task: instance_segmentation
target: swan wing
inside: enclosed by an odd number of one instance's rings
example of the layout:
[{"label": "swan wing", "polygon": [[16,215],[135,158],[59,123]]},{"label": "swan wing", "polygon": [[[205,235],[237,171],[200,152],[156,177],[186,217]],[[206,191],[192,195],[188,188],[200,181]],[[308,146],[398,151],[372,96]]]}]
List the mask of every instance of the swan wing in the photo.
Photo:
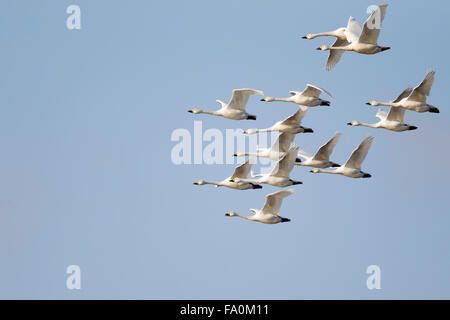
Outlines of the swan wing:
[{"label": "swan wing", "polygon": [[251,168],[252,164],[250,163],[250,159],[249,159],[239,166],[235,168],[234,172],[230,179],[239,178],[246,178]]},{"label": "swan wing", "polygon": [[286,152],[288,151],[295,136],[294,134],[286,133],[281,133],[276,140],[272,146],[271,149],[272,150],[280,152]]},{"label": "swan wing", "polygon": [[365,22],[363,26],[363,29],[359,37],[358,41],[362,43],[377,45],[377,41],[381,30],[381,26],[385,16],[387,7],[388,6],[385,2],[381,2],[377,8],[370,16]]},{"label": "swan wing", "polygon": [[421,83],[413,89],[411,93],[408,98],[408,100],[416,101],[425,103],[426,102],[426,98],[430,93],[431,87],[433,84],[435,77],[435,71],[428,71],[425,77]]},{"label": "swan wing", "polygon": [[346,167],[360,170],[361,164],[365,158],[370,148],[373,138],[372,136],[367,136],[353,152],[347,161],[344,166]]},{"label": "swan wing", "polygon": [[[341,57],[344,52],[344,50],[329,50],[329,53],[326,65],[326,70],[331,70],[339,61]],[[337,38],[333,44],[332,47],[342,47],[346,46],[350,44],[348,41]]]},{"label": "swan wing", "polygon": [[301,121],[306,113],[307,109],[306,107],[299,106],[298,110],[292,115],[282,121],[281,124],[286,125],[292,126],[296,126],[300,124]]},{"label": "swan wing", "polygon": [[397,103],[399,102],[410,95],[412,91],[412,89],[409,85],[394,101],[391,102]]},{"label": "swan wing", "polygon": [[289,175],[292,170],[294,166],[295,160],[298,153],[298,148],[293,148],[286,153],[281,160],[279,160],[273,169],[270,175],[273,176],[285,178],[289,178]]},{"label": "swan wing", "polygon": [[286,197],[294,193],[294,189],[286,189],[288,190],[283,190],[273,193],[266,195],[266,200],[264,205],[261,211],[266,214],[278,215],[278,213],[282,203],[282,200]]},{"label": "swan wing", "polygon": [[390,107],[390,109],[387,115],[387,116],[386,120],[393,121],[395,121],[403,123],[403,121],[405,109],[397,107]]},{"label": "swan wing", "polygon": [[376,117],[383,121],[384,120],[387,118],[388,114],[389,113],[385,111],[380,108],[376,114]]},{"label": "swan wing", "polygon": [[328,95],[332,98],[332,95],[327,91],[326,90],[316,86],[309,84],[307,84],[306,88],[301,94],[304,96],[312,97],[317,99],[322,92],[327,94]]},{"label": "swan wing", "polygon": [[362,31],[362,29],[358,21],[351,16],[350,15],[346,29],[344,33],[349,43],[357,41]]},{"label": "swan wing", "polygon": [[312,158],[312,156],[310,154],[303,150],[299,149],[298,152],[298,156],[308,159]]},{"label": "swan wing", "polygon": [[341,134],[337,132],[327,143],[320,147],[316,154],[314,156],[313,160],[315,160],[328,161],[330,156],[332,152],[339,140],[341,136]]},{"label": "swan wing", "polygon": [[244,88],[246,89],[234,89],[233,92],[232,97],[229,103],[228,104],[227,108],[237,110],[244,111],[248,101],[250,95],[263,95],[263,92],[259,90],[250,89]]}]

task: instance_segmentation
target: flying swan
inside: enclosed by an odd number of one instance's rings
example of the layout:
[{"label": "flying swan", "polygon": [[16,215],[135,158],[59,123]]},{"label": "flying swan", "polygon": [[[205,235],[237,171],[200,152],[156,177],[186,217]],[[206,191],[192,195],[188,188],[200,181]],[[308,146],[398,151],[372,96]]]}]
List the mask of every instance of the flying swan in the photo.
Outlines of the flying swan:
[{"label": "flying swan", "polygon": [[312,156],[302,150],[298,150],[298,155],[306,160],[302,160],[298,158],[296,160],[296,165],[313,167],[317,168],[340,167],[340,165],[329,160],[329,158],[332,152],[339,140],[341,135],[340,133],[336,133],[327,143],[320,147],[316,154]]},{"label": "flying swan", "polygon": [[291,91],[289,92],[291,96],[287,98],[280,98],[266,97],[260,100],[262,101],[271,102],[276,101],[285,102],[289,102],[294,103],[300,106],[312,107],[317,106],[330,106],[330,101],[324,100],[319,98],[320,93],[325,93],[332,98],[332,95],[326,90],[316,86],[307,83],[305,90],[301,92],[297,91]]},{"label": "flying swan", "polygon": [[440,113],[439,109],[434,106],[430,105],[426,103],[426,97],[430,95],[431,88],[435,78],[435,71],[428,71],[425,77],[421,83],[412,90],[408,86],[395,101],[391,102],[383,102],[371,101],[365,104],[373,106],[386,106],[397,107],[417,112],[423,112]]},{"label": "flying swan", "polygon": [[294,114],[283,120],[276,123],[270,127],[265,129],[249,129],[244,131],[244,134],[253,134],[263,132],[274,132],[278,131],[278,132],[295,134],[302,133],[311,133],[314,131],[310,128],[306,128],[300,125],[302,119],[306,113],[307,109],[306,107],[299,106],[298,110]]},{"label": "flying swan", "polygon": [[292,170],[294,166],[295,160],[298,153],[298,147],[293,148],[286,153],[281,160],[279,160],[273,169],[269,174],[258,174],[256,175],[252,174],[252,177],[258,177],[255,179],[241,179],[237,178],[231,180],[234,182],[242,181],[259,184],[267,184],[278,187],[284,187],[293,185],[302,184],[302,182],[293,180],[289,178],[289,175]]},{"label": "flying swan", "polygon": [[370,178],[371,175],[362,171],[361,170],[361,164],[365,158],[367,154],[373,140],[373,137],[369,136],[363,140],[357,148],[353,151],[351,155],[347,161],[344,165],[339,167],[334,170],[328,170],[314,169],[310,172],[317,173],[323,173],[338,174],[343,175],[347,177],[354,178]]},{"label": "flying swan", "polygon": [[238,152],[234,153],[234,157],[241,156],[250,156],[268,158],[276,161],[282,158],[286,153],[289,149],[294,139],[295,135],[290,133],[281,133],[273,144],[270,148],[257,148],[256,152]]},{"label": "flying swan", "polygon": [[208,181],[200,180],[193,183],[196,185],[204,185],[209,184],[217,186],[215,187],[223,186],[234,189],[240,190],[257,189],[261,189],[262,186],[254,183],[241,181],[234,182],[232,179],[247,178],[249,172],[251,168],[252,164],[250,163],[250,159],[249,159],[241,165],[235,168],[233,175],[227,178],[222,181],[214,182],[216,181]]},{"label": "flying swan", "polygon": [[229,119],[236,120],[256,120],[256,116],[247,113],[245,109],[250,95],[262,95],[264,94],[261,90],[247,89],[234,89],[231,100],[228,104],[220,100],[215,100],[221,105],[221,109],[214,111],[208,111],[197,109],[192,109],[187,111],[195,114],[199,114],[201,113],[219,116]]},{"label": "flying swan", "polygon": [[249,209],[256,214],[250,216],[246,216],[238,214],[234,212],[229,212],[225,214],[225,216],[234,217],[239,217],[247,220],[254,221],[266,224],[273,224],[285,222],[289,222],[290,219],[282,217],[278,215],[283,199],[288,196],[294,193],[294,189],[289,189],[280,191],[266,195],[266,200],[262,210],[254,209]]}]

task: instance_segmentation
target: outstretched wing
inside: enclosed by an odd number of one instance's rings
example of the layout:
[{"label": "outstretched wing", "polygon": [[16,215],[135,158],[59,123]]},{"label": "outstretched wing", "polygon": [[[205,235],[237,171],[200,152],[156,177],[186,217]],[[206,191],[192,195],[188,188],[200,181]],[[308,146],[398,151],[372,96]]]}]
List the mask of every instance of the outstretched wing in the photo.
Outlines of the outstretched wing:
[{"label": "outstretched wing", "polygon": [[316,86],[309,84],[307,84],[306,88],[302,93],[303,96],[313,97],[314,98],[318,98],[319,96],[322,92],[325,93],[331,97],[333,96],[327,91],[326,90]]},{"label": "outstretched wing", "polygon": [[227,108],[244,111],[250,95],[256,95],[254,94],[263,95],[263,92],[259,90],[249,89],[245,88],[247,89],[234,89],[233,92],[232,97],[229,103],[228,104]]},{"label": "outstretched wing", "polygon": [[286,133],[281,133],[271,147],[271,151],[272,150],[276,152],[287,152],[289,149],[295,136],[294,134]]},{"label": "outstretched wing", "polygon": [[416,101],[425,103],[426,101],[426,96],[429,96],[432,84],[433,84],[435,77],[435,71],[428,71],[423,81],[418,86],[414,88],[410,95],[409,94],[408,100]]},{"label": "outstretched wing", "polygon": [[377,42],[381,28],[382,23],[384,19],[386,13],[386,9],[388,5],[384,2],[381,2],[377,8],[365,22],[361,33],[359,37],[358,41],[362,43],[377,45]]},{"label": "outstretched wing", "polygon": [[262,212],[266,214],[278,215],[278,213],[282,203],[282,200],[286,197],[294,193],[294,189],[286,189],[288,190],[283,190],[270,194],[266,195],[266,200],[264,205],[262,209]]},{"label": "outstretched wing", "polygon": [[306,113],[307,109],[306,107],[299,106],[298,110],[292,115],[285,119],[281,122],[284,125],[295,126],[300,124],[301,121]]},{"label": "outstretched wing", "polygon": [[389,114],[388,112],[386,120],[392,121],[396,121],[402,123],[403,123],[403,121],[405,109],[397,107],[390,107]]},{"label": "outstretched wing", "polygon": [[413,89],[409,86],[392,102],[396,103],[399,102],[403,99],[407,97],[411,94],[412,90]]},{"label": "outstretched wing", "polygon": [[340,133],[336,133],[326,144],[320,147],[318,151],[315,155],[313,159],[313,160],[328,161],[330,156],[332,152],[339,140],[341,136],[341,134]]},{"label": "outstretched wing", "polygon": [[248,159],[248,160],[239,166],[235,168],[233,175],[229,178],[231,179],[238,178],[247,178],[247,176],[251,168],[252,164],[250,163],[250,159]]},{"label": "outstretched wing", "polygon": [[362,31],[362,29],[359,23],[351,16],[350,15],[346,29],[344,33],[349,43],[354,42],[358,40]]},{"label": "outstretched wing", "polygon": [[[344,50],[329,50],[329,54],[326,65],[326,70],[331,70],[339,61],[341,57],[344,52]],[[335,42],[333,43],[332,47],[341,47],[349,45],[349,42],[341,39],[337,38]]]},{"label": "outstretched wing", "polygon": [[293,148],[286,153],[281,160],[278,161],[278,162],[273,169],[270,175],[273,176],[285,178],[289,178],[289,175],[292,170],[294,166],[295,160],[297,156],[298,152],[298,148]]},{"label": "outstretched wing", "polygon": [[380,108],[376,114],[377,115],[375,116],[381,120],[385,120],[387,118],[388,114],[389,113],[385,111]]},{"label": "outstretched wing", "polygon": [[362,141],[358,147],[354,150],[344,166],[346,167],[360,170],[361,164],[365,158],[367,154],[373,140],[373,136],[368,136]]}]

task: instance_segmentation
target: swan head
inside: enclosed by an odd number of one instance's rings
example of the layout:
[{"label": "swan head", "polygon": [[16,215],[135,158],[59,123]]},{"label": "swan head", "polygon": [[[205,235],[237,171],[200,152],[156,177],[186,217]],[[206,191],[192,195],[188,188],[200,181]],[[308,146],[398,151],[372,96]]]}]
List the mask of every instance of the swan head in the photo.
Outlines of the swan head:
[{"label": "swan head", "polygon": [[366,103],[368,105],[373,106],[377,106],[380,104],[376,101],[370,101]]},{"label": "swan head", "polygon": [[356,126],[360,125],[358,124],[360,123],[356,121],[352,121],[348,123],[347,124],[347,125]]},{"label": "swan head", "polygon": [[200,180],[193,183],[195,185],[203,185],[206,183],[202,180]]},{"label": "swan head", "polygon": [[239,152],[237,152],[232,155],[235,157],[237,157],[243,155]]},{"label": "swan head", "polygon": [[318,173],[321,171],[318,169],[313,169],[309,172],[314,173]]},{"label": "swan head", "polygon": [[265,97],[260,100],[261,101],[270,102],[274,100],[274,98],[270,97]]},{"label": "swan head", "polygon": [[229,212],[228,212],[224,215],[226,216],[233,217],[231,216],[236,216],[236,213],[231,211]]},{"label": "swan head", "polygon": [[314,38],[312,34],[308,34],[304,36],[303,35],[302,39],[313,39]]},{"label": "swan head", "polygon": [[319,50],[324,51],[329,50],[329,47],[325,45],[323,45],[319,47],[315,50]]},{"label": "swan head", "polygon": [[243,132],[243,133],[248,135],[249,134],[253,134],[257,132],[255,129],[248,129]]},{"label": "swan head", "polygon": [[190,113],[196,114],[201,113],[201,110],[197,109],[191,109],[187,111]]}]

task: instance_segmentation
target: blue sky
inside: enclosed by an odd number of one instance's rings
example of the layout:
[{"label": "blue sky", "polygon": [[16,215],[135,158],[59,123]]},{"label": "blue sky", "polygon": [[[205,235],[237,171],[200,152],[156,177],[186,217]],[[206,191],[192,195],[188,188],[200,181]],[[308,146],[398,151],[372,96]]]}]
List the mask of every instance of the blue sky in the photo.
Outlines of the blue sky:
[{"label": "blue sky", "polygon": [[[449,82],[448,43],[438,34],[449,28],[447,3],[440,1],[390,1],[379,42],[393,49],[370,57],[347,52],[332,72],[324,70],[327,53],[314,50],[318,46],[331,43],[333,39],[321,38],[309,41],[299,38],[307,33],[323,32],[345,25],[350,14],[362,23],[367,18],[366,7],[377,2],[345,1],[237,1],[57,1],[1,1],[0,143],[0,253],[0,298],[123,299],[275,299],[346,298],[367,299],[450,298],[450,245],[448,197],[450,177],[448,139],[450,134],[446,87]],[[293,219],[290,223],[266,225],[224,217],[224,213],[231,210],[244,214],[263,205],[265,195],[279,189],[266,185],[262,190],[240,191],[192,186],[198,178],[213,180],[229,177],[235,165],[174,165],[171,161],[171,134],[175,128],[193,129],[194,120],[203,120],[203,129],[265,127],[293,113],[296,105],[260,102],[253,96],[247,109],[258,116],[258,121],[236,121],[185,112],[193,106],[216,109],[215,99],[228,100],[233,88],[257,88],[272,96],[287,96],[289,90],[302,90],[308,82],[325,88],[333,94],[332,107],[311,108],[302,123],[315,129],[313,134],[297,135],[296,144],[312,153],[338,130],[343,133],[332,160],[343,163],[359,142],[369,133],[376,138],[361,169],[372,174],[372,179],[351,179],[339,176],[312,175],[307,168],[294,168],[292,177],[305,183],[294,187],[296,193],[284,201],[281,215]],[[352,120],[375,122],[376,109],[363,104],[371,99],[392,100],[408,85],[418,85],[428,68],[436,69],[436,78],[428,102],[440,108],[440,114],[406,112],[405,122],[418,126],[418,130],[400,133],[345,125]],[[82,290],[67,290],[65,269],[73,263],[82,269]],[[81,6],[82,30],[66,29],[66,8],[72,3]],[[367,290],[365,269],[372,264],[380,265],[382,290]]]}]

